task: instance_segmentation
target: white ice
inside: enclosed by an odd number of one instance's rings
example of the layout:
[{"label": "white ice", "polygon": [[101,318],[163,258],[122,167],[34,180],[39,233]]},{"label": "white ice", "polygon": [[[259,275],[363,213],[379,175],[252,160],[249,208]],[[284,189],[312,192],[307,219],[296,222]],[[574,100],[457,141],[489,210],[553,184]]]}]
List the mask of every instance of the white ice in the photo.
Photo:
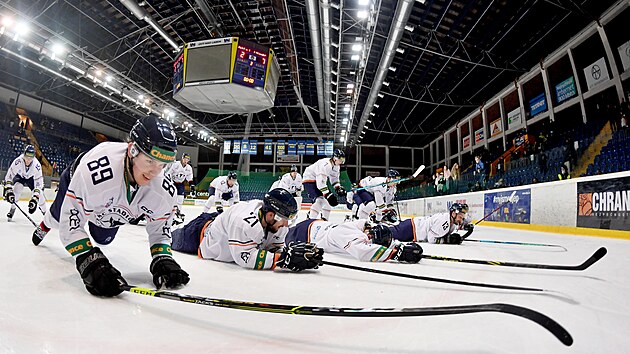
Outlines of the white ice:
[{"label": "white ice", "polygon": [[[527,307],[547,315],[565,327],[575,340],[570,348],[565,346],[541,326],[522,318],[499,313],[482,313],[444,316],[393,318],[357,318],[300,316],[224,309],[125,293],[110,299],[94,297],[85,290],[72,258],[62,247],[55,230],[37,248],[30,243],[33,226],[18,210],[12,223],[6,222],[7,202],[0,204],[0,281],[0,353],[121,353],[125,352],[190,353],[299,353],[565,353],[620,353],[629,351],[630,337],[630,242],[624,240],[520,231],[479,226],[470,238],[560,244],[569,251],[545,247],[466,243],[460,246],[442,245],[423,245],[425,254],[488,260],[571,265],[581,263],[602,245],[608,248],[608,254],[586,271],[564,271],[510,268],[426,260],[417,265],[361,263],[346,256],[327,254],[325,260],[404,273],[476,282],[550,289],[546,294],[476,288],[392,277],[326,266],[314,271],[300,273],[245,270],[235,265],[199,259],[193,256],[176,253],[175,258],[191,276],[191,282],[178,292],[208,297],[267,303],[321,306],[357,307],[425,307],[493,303],[506,303]],[[150,259],[145,229],[139,226],[123,226],[111,245],[100,247],[131,285],[153,287],[148,266]],[[183,207],[189,221],[202,211],[200,207]],[[342,221],[345,213],[333,213],[334,221]],[[38,223],[42,217],[38,212],[32,216]]]}]

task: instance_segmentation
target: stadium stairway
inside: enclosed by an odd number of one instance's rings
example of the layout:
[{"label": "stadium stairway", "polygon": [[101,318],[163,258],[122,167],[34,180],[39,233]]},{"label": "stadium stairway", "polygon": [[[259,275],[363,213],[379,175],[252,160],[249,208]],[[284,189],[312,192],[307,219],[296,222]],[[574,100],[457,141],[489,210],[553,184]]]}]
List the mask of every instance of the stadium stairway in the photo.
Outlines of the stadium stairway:
[{"label": "stadium stairway", "polygon": [[589,165],[594,163],[596,157],[600,154],[603,147],[606,146],[612,137],[612,129],[609,122],[607,122],[580,158],[578,158],[578,161],[575,167],[571,172],[572,176],[576,177],[586,173]]}]

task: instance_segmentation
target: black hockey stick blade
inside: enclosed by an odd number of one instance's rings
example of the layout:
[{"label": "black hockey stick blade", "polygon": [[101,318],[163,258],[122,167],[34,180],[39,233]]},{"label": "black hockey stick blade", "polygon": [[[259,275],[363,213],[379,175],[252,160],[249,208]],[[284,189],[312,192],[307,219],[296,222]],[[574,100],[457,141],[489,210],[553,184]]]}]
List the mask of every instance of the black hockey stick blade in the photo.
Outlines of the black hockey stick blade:
[{"label": "black hockey stick blade", "polygon": [[515,286],[470,282],[423,276],[379,270],[377,269],[360,267],[328,261],[320,261],[321,264],[326,265],[343,268],[379,274],[405,278],[443,283],[477,287],[508,290],[544,292],[548,290],[538,288],[521,287]]},{"label": "black hockey stick blade", "polygon": [[594,254],[581,264],[572,266],[523,263],[510,262],[492,261],[483,260],[465,259],[451,258],[442,256],[424,255],[420,256],[425,259],[454,262],[497,266],[544,269],[557,270],[582,271],[586,269],[603,257],[607,252],[606,247],[600,247]]},{"label": "black hockey stick blade", "polygon": [[545,328],[566,346],[572,345],[573,340],[568,331],[555,321],[542,313],[524,307],[508,304],[499,303],[455,306],[412,308],[356,308],[334,307],[322,307],[260,303],[203,297],[183,294],[173,292],[153,290],[146,288],[125,285],[122,289],[134,293],[154,297],[208,306],[260,312],[299,315],[346,317],[413,317],[467,314],[485,312],[496,312],[514,315],[530,320]]},{"label": "black hockey stick blade", "polygon": [[564,246],[552,244],[532,243],[521,242],[513,241],[499,241],[495,240],[475,239],[467,239],[469,238],[463,240],[466,242],[476,242],[485,243],[498,244],[517,245],[528,246],[551,247],[560,248],[564,251],[568,251],[567,250]]}]

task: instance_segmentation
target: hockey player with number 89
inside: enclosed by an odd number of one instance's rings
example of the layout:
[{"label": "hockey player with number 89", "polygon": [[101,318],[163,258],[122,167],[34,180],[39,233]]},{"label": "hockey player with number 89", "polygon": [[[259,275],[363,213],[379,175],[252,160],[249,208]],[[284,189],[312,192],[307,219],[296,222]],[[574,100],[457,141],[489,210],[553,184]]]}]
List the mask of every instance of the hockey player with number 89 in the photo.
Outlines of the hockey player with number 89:
[{"label": "hockey player with number 89", "polygon": [[44,185],[41,164],[35,156],[35,149],[33,145],[26,145],[23,154],[15,159],[11,164],[5,176],[5,185],[4,194],[5,200],[11,204],[10,212],[7,215],[8,221],[12,221],[13,216],[16,208],[16,197],[19,198],[22,192],[23,187],[26,186],[32,190],[32,195],[28,205],[28,210],[30,214],[34,213],[38,206],[41,212],[45,215],[47,210],[45,197],[43,193]]},{"label": "hockey player with number 89", "polygon": [[[189,277],[171,257],[171,226],[174,208],[176,204],[176,190],[170,178],[164,174],[165,167],[175,159],[177,146],[175,133],[170,123],[151,114],[138,120],[131,129],[129,143],[103,142],[77,158],[61,175],[57,194],[50,211],[33,234],[33,243],[37,246],[52,227],[58,227],[61,241],[66,250],[76,259],[76,266],[88,291],[93,295],[110,297],[120,294],[127,283],[119,271],[111,265],[107,257],[92,242],[102,245],[110,244],[117,234],[119,227],[144,214],[147,220],[146,227],[152,259],[149,269],[152,274],[155,286],[159,288],[163,285],[169,288],[177,287],[188,283]],[[89,234],[85,229],[87,223]]]}]

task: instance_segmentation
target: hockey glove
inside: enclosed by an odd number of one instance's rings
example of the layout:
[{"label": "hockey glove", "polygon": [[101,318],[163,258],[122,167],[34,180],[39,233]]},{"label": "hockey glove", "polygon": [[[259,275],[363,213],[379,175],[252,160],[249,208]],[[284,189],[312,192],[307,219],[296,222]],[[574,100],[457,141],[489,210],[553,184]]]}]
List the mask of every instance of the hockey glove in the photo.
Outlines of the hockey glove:
[{"label": "hockey glove", "polygon": [[10,186],[6,186],[8,187],[5,187],[4,194],[5,200],[11,204],[15,203],[15,196],[13,190],[14,189]]},{"label": "hockey glove", "polygon": [[462,239],[465,239],[472,234],[472,233],[474,229],[474,224],[470,223],[466,224],[461,228],[467,232],[462,236]]},{"label": "hockey glove", "polygon": [[436,243],[449,244],[461,244],[463,240],[462,236],[456,233],[452,233],[452,234],[447,235],[437,240],[438,242]]},{"label": "hockey glove", "polygon": [[219,214],[223,213],[224,209],[222,205],[217,205],[216,208],[216,212]]},{"label": "hockey glove", "polygon": [[325,197],[331,207],[334,207],[338,205],[338,199],[336,195],[331,193],[326,196]]},{"label": "hockey glove", "polygon": [[118,270],[111,265],[106,256],[102,253],[98,247],[96,247],[76,257],[76,261],[77,269],[81,275],[86,288],[92,295],[110,297],[117,296],[123,291],[122,286],[127,285],[127,283]]},{"label": "hockey glove", "polygon": [[400,244],[397,249],[396,253],[393,258],[395,260],[402,263],[417,263],[421,260],[422,256],[423,250],[419,244],[415,243],[409,243],[407,244]]},{"label": "hockey glove", "polygon": [[344,186],[338,185],[340,186],[335,187],[336,193],[338,197],[343,199],[344,198],[346,197],[346,190],[342,187]]},{"label": "hockey glove", "polygon": [[168,288],[173,288],[185,285],[189,282],[189,274],[183,270],[181,268],[174,260],[171,256],[162,255],[154,258],[151,263],[150,267],[150,271],[153,275],[153,281],[157,289],[160,289],[164,284]]},{"label": "hockey glove", "polygon": [[312,243],[299,243],[291,242],[290,244],[284,247],[279,258],[278,259],[276,264],[280,267],[289,269],[296,272],[308,269],[317,269],[323,259],[324,250],[316,247],[316,245]]},{"label": "hockey glove", "polygon": [[28,205],[28,210],[29,214],[33,214],[36,210],[38,205],[39,197],[37,196],[33,196],[29,202]]}]

